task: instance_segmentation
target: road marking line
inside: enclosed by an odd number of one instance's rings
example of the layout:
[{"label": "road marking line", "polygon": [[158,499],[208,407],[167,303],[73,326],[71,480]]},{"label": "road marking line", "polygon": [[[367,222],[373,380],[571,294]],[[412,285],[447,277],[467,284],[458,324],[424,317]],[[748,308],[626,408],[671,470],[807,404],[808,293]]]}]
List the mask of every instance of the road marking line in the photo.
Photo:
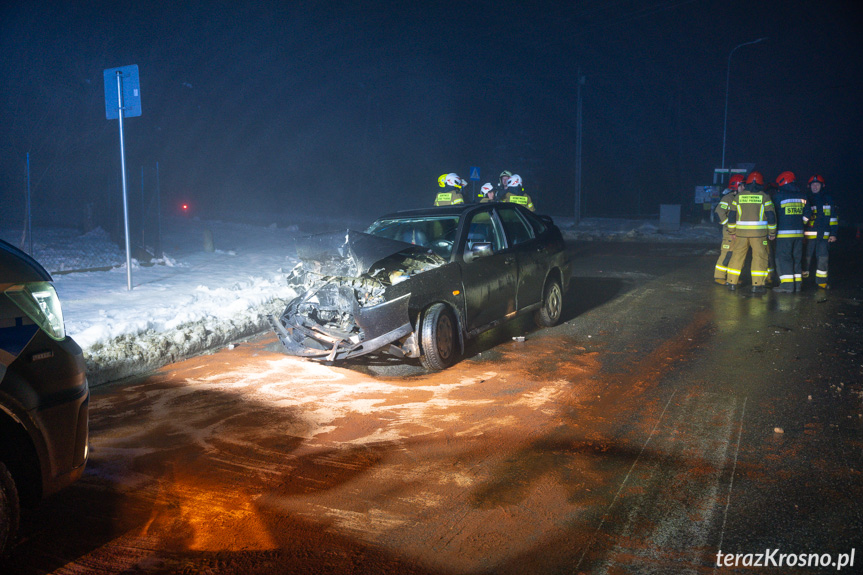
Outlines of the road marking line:
[{"label": "road marking line", "polygon": [[576,566],[576,570],[579,568],[587,552],[596,540],[599,533],[624,487],[650,441],[651,441],[677,391],[676,389],[671,395],[655,425],[623,480],[612,501],[609,505],[592,538],[582,553]]},{"label": "road marking line", "polygon": [[[749,397],[745,397],[741,411],[740,426],[731,475],[730,477],[726,505],[725,505],[723,521],[720,533],[720,539],[717,549],[721,550],[724,539],[724,534],[726,527],[728,512],[730,507],[731,497],[736,469],[738,461],[740,445],[741,442],[746,406]],[[714,565],[713,573],[716,573],[718,566]]]}]

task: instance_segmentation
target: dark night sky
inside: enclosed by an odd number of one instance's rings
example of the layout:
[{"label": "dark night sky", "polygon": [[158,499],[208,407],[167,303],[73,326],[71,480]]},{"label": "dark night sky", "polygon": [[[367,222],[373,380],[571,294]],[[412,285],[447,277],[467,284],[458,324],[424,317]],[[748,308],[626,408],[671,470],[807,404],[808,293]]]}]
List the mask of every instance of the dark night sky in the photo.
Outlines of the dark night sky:
[{"label": "dark night sky", "polygon": [[726,164],[752,163],[770,179],[789,168],[802,180],[819,171],[845,211],[858,210],[863,152],[863,12],[856,1],[660,1],[593,0],[588,2],[504,3],[500,2],[320,2],[82,3],[4,2],[0,11],[0,225],[21,225],[27,153],[31,156],[34,208],[44,223],[62,217],[75,218],[87,202],[101,207],[119,203],[119,142],[117,122],[105,120],[103,69],[132,64],[140,66],[143,116],[125,121],[129,186],[140,194],[141,165],[149,186],[156,161],[167,207],[188,200],[201,215],[218,215],[239,210],[281,214],[341,211],[372,217],[388,210],[431,205],[440,173],[455,171],[467,178],[469,166],[480,166],[485,182],[505,168],[520,173],[542,213],[572,215],[575,177],[576,78],[579,65],[584,75],[583,206],[586,215],[658,213],[658,203],[691,203],[694,185],[709,183],[721,160],[726,68],[730,50],[740,43],[767,36],[767,41],[738,49],[732,57]]}]

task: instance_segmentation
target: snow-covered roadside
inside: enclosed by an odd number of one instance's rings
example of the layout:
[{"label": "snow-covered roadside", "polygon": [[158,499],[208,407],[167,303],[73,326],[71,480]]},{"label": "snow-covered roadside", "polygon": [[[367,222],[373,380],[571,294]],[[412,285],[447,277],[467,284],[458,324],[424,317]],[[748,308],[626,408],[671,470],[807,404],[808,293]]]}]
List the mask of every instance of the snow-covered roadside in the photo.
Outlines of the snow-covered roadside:
[{"label": "snow-covered roadside", "polygon": [[[286,285],[285,276],[296,264],[295,239],[306,234],[295,224],[250,225],[216,221],[177,219],[166,222],[163,233],[164,257],[153,265],[142,266],[133,261],[133,291],[127,291],[125,265],[105,271],[62,273],[73,268],[109,267],[126,261],[124,253],[99,229],[82,236],[70,230],[39,230],[36,256],[52,272],[62,303],[67,331],[83,349],[92,386],[152,370],[182,358],[221,348],[238,340],[269,329],[267,315],[280,313],[296,294]],[[587,218],[577,227],[571,219],[555,217],[566,238],[584,241],[604,240],[702,242],[719,243],[719,228],[716,224],[684,225],[677,232],[661,232],[656,221]],[[303,221],[304,229],[363,229],[362,223],[337,220]],[[204,251],[204,234],[211,231],[216,251]],[[3,239],[21,238],[7,230]]]},{"label": "snow-covered roadside", "polygon": [[[287,286],[283,276],[297,264],[294,241],[301,232],[294,226],[286,228],[253,226],[227,223],[178,220],[166,228],[163,241],[166,256],[151,266],[140,266],[133,262],[132,291],[127,290],[125,265],[109,270],[54,275],[55,285],[62,302],[67,331],[83,348],[91,386],[151,370],[176,360],[220,347],[268,328],[267,315],[280,313],[295,294]],[[213,232],[215,252],[204,251],[204,230]]]}]

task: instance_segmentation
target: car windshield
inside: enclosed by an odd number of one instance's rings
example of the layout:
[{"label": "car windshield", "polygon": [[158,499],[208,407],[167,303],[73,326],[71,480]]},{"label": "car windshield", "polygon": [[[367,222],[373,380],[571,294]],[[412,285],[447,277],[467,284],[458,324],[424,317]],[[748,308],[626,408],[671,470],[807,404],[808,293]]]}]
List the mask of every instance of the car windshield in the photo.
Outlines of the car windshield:
[{"label": "car windshield", "polygon": [[367,229],[366,233],[385,238],[392,239],[430,248],[440,256],[448,259],[452,252],[459,216],[425,216],[390,218],[381,219],[376,221]]}]

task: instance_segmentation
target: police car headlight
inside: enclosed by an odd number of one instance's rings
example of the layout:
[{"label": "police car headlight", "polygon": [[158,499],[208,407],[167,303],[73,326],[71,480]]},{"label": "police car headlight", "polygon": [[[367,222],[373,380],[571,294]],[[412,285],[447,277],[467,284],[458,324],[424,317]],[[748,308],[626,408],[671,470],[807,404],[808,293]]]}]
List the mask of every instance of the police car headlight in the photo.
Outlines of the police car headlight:
[{"label": "police car headlight", "polygon": [[65,339],[65,330],[60,301],[53,286],[47,282],[36,282],[14,286],[6,290],[6,295],[29,317],[44,331],[52,338],[59,341]]}]

